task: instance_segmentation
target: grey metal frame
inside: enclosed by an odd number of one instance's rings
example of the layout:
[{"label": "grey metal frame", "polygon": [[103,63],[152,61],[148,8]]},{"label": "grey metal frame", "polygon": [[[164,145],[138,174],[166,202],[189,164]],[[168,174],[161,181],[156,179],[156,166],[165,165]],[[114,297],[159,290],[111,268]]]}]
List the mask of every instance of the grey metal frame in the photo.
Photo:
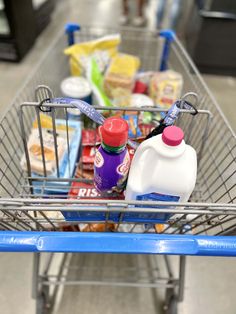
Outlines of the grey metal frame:
[{"label": "grey metal frame", "polygon": [[[167,311],[169,306],[169,299],[176,296],[176,302],[182,302],[184,297],[184,289],[186,256],[179,257],[179,270],[175,276],[168,255],[159,256],[151,255],[145,256],[145,261],[147,265],[141,267],[137,266],[127,267],[122,267],[122,275],[119,271],[119,276],[111,276],[111,272],[115,273],[117,270],[117,266],[87,266],[78,264],[78,266],[70,265],[71,254],[66,253],[62,255],[60,265],[56,270],[52,262],[57,258],[56,254],[49,253],[45,262],[41,263],[40,253],[34,253],[33,273],[32,296],[36,301],[36,313],[39,314],[51,313],[57,301],[57,295],[59,287],[74,286],[84,286],[86,285],[120,287],[141,288],[166,289],[166,296],[162,307]],[[67,276],[68,271],[76,272],[73,279]],[[98,273],[108,273],[108,276],[105,275],[105,279],[98,275]],[[43,264],[43,268],[40,272],[40,265]],[[163,263],[164,268],[160,265]],[[79,270],[79,274],[75,275]]]}]

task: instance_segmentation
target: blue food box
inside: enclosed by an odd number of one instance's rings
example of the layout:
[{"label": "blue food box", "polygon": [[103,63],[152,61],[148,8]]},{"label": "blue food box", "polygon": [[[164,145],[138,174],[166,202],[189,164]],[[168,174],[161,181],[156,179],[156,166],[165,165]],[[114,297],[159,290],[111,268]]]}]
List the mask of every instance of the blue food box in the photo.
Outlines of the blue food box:
[{"label": "blue food box", "polygon": [[[68,120],[68,126],[75,130],[69,145],[69,155],[67,148],[64,154],[60,161],[59,166],[59,177],[63,179],[69,179],[73,177],[79,156],[80,152],[81,136],[81,122],[72,120]],[[33,189],[35,194],[50,195],[67,195],[70,189],[71,181],[63,181],[57,180],[53,181],[41,180],[32,180]],[[66,120],[56,119],[56,125],[66,125]],[[50,179],[53,178],[58,179],[56,170],[53,174],[46,176]],[[44,177],[32,172],[32,178],[44,178]]]}]

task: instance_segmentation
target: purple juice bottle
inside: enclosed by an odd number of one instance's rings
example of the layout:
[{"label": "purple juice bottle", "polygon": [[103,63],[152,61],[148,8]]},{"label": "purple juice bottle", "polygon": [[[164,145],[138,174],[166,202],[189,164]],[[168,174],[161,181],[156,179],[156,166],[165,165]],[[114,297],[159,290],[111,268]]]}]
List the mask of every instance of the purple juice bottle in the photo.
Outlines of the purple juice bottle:
[{"label": "purple juice bottle", "polygon": [[94,167],[94,184],[97,190],[103,195],[110,195],[114,192],[121,192],[124,188],[128,173],[130,165],[130,158],[129,153],[126,146],[128,138],[128,124],[124,119],[116,117],[111,117],[106,119],[103,125],[99,129],[102,143],[98,149],[95,156]]}]

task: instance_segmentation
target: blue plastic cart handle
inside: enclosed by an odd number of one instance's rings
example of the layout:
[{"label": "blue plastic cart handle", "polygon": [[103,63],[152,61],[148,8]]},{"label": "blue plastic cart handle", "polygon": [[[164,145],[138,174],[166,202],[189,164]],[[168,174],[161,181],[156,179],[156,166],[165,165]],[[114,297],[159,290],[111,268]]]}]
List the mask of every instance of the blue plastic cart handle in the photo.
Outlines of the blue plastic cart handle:
[{"label": "blue plastic cart handle", "polygon": [[159,32],[159,36],[165,38],[165,41],[162,53],[160,65],[160,71],[168,70],[166,69],[168,68],[167,63],[169,58],[170,48],[171,42],[174,41],[175,37],[175,32],[172,30],[170,30],[166,29],[168,30],[163,30]]},{"label": "blue plastic cart handle", "polygon": [[75,252],[80,253],[84,252],[89,253],[114,253],[137,254],[157,254],[180,255],[193,255],[216,256],[236,256],[236,237],[230,236],[203,236],[179,235],[136,234],[116,233],[86,233],[64,232],[28,232],[4,231],[0,233],[0,251],[9,252]]},{"label": "blue plastic cart handle", "polygon": [[75,31],[79,31],[80,29],[80,25],[75,23],[67,23],[65,26],[65,33],[67,34],[68,46],[70,46],[74,44],[75,42],[75,37],[74,35]]}]

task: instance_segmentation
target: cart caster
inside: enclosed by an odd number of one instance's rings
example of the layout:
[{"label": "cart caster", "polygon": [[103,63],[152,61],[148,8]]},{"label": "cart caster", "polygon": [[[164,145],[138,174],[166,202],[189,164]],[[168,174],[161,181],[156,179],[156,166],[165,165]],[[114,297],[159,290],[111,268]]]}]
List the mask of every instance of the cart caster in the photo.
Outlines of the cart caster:
[{"label": "cart caster", "polygon": [[178,301],[177,297],[173,288],[167,288],[166,291],[165,301],[164,308],[164,313],[167,314],[177,314],[178,312]]},{"label": "cart caster", "polygon": [[45,302],[45,299],[43,295],[42,295],[38,297],[36,307],[36,314],[47,314],[48,310],[47,312],[47,309]]},{"label": "cart caster", "polygon": [[169,300],[168,304],[165,304],[164,307],[164,313],[167,314],[177,314],[178,312],[178,302],[177,297],[173,295]]},{"label": "cart caster", "polygon": [[36,304],[36,314],[49,314],[50,312],[50,303],[48,301],[48,294],[45,292],[41,292],[37,299]]}]

